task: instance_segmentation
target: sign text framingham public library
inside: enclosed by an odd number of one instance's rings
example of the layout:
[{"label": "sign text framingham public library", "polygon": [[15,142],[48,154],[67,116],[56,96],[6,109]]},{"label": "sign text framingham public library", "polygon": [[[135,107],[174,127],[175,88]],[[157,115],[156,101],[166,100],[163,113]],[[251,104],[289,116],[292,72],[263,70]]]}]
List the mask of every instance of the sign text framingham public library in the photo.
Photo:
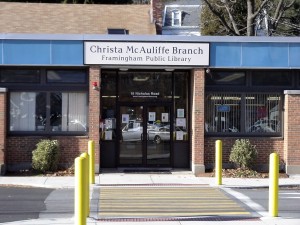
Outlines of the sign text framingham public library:
[{"label": "sign text framingham public library", "polygon": [[122,66],[127,65],[171,66],[209,66],[209,43],[182,43],[142,42],[90,42],[86,41],[84,45],[84,64],[114,65]]}]

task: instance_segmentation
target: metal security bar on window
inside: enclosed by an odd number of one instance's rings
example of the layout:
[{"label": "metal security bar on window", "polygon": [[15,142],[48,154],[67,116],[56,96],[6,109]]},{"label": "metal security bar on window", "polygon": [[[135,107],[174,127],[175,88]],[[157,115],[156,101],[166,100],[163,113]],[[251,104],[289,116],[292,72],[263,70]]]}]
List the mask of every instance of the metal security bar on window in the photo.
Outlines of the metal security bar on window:
[{"label": "metal security bar on window", "polygon": [[281,96],[277,94],[247,94],[245,102],[246,102],[245,109],[245,131],[250,133],[255,132],[259,132],[270,133],[279,132],[281,131],[280,120],[280,106]]},{"label": "metal security bar on window", "polygon": [[205,121],[205,132],[220,132],[224,133],[231,132],[240,132],[241,126],[240,127],[241,109],[241,94],[231,94],[213,93],[207,95],[205,104],[206,108]]}]

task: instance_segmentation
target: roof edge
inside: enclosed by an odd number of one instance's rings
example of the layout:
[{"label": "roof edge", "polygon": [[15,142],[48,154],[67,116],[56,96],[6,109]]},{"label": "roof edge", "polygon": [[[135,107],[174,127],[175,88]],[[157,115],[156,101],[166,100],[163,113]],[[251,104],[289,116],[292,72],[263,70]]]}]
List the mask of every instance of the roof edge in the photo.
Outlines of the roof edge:
[{"label": "roof edge", "polygon": [[167,35],[119,35],[97,34],[45,34],[11,33],[0,33],[0,39],[3,40],[63,40],[96,41],[147,41],[170,42],[222,42],[237,43],[251,42],[256,43],[254,42],[285,43],[300,43],[299,37],[268,37],[246,36],[189,36]]}]

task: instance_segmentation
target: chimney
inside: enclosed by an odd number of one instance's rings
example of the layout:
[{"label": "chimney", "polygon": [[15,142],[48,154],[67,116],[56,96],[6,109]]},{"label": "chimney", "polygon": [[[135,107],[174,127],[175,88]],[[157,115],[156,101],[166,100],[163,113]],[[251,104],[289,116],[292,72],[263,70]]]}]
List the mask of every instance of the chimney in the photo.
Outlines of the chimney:
[{"label": "chimney", "polygon": [[151,5],[153,13],[153,19],[156,26],[156,33],[160,35],[162,32],[162,20],[164,4],[163,4],[162,0],[151,0]]}]

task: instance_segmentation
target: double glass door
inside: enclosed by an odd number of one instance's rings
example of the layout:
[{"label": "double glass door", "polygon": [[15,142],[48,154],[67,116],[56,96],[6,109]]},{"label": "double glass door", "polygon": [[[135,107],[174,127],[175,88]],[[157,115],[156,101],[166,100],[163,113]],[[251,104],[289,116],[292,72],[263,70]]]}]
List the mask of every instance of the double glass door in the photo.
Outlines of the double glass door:
[{"label": "double glass door", "polygon": [[170,148],[172,129],[171,124],[170,105],[162,104],[164,105],[156,105],[138,103],[136,104],[121,105],[119,108],[120,122],[120,128],[118,137],[119,139],[119,165],[122,166],[161,167],[166,166],[164,167],[170,166],[171,146]]}]

